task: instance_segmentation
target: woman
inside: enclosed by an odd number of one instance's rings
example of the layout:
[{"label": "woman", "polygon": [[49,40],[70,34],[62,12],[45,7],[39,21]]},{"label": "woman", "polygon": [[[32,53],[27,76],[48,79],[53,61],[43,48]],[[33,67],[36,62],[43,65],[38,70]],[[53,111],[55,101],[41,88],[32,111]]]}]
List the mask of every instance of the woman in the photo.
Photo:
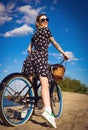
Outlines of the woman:
[{"label": "woman", "polygon": [[56,124],[55,119],[52,114],[52,112],[50,104],[49,85],[48,80],[49,82],[49,77],[48,60],[48,50],[49,42],[51,41],[58,51],[63,54],[64,58],[67,59],[68,59],[66,55],[65,54],[65,53],[60,46],[54,39],[51,34],[51,33],[48,28],[48,22],[49,20],[45,14],[43,14],[39,15],[36,19],[36,27],[37,29],[31,40],[31,43],[29,44],[28,51],[30,54],[30,55],[26,60],[24,63],[23,69],[22,70],[25,74],[29,75],[30,79],[32,80],[33,75],[35,75],[39,77],[41,84],[42,88],[41,93],[42,93],[42,97],[44,105],[44,112],[42,113],[42,117],[46,119],[54,128],[56,128]]}]

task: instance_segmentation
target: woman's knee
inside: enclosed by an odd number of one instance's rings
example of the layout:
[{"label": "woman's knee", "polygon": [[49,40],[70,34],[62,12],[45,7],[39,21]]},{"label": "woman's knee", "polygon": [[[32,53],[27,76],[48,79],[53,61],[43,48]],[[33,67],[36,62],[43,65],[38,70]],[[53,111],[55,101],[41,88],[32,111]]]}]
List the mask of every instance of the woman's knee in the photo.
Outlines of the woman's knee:
[{"label": "woman's knee", "polygon": [[40,76],[40,81],[42,86],[48,86],[49,85],[48,80],[48,78],[46,77]]}]

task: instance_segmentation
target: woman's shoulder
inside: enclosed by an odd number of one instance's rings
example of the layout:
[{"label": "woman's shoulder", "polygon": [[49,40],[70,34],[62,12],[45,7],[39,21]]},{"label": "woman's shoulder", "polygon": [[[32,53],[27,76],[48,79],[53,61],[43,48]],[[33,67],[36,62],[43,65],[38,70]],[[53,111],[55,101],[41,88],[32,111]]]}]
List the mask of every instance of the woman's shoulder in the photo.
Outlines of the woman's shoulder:
[{"label": "woman's shoulder", "polygon": [[51,32],[48,27],[44,27],[42,28],[38,28],[36,31],[35,35],[46,35],[44,34],[48,35],[51,35]]},{"label": "woman's shoulder", "polygon": [[43,28],[44,33],[51,33],[50,29],[47,27],[45,28]]}]

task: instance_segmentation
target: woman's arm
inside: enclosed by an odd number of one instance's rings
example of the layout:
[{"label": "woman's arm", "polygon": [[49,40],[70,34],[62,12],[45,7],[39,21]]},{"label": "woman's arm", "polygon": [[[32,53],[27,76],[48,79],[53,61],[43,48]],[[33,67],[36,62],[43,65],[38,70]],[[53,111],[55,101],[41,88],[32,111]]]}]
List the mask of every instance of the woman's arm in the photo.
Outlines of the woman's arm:
[{"label": "woman's arm", "polygon": [[32,43],[30,43],[28,47],[28,52],[31,53],[32,49]]},{"label": "woman's arm", "polygon": [[55,40],[53,37],[50,37],[50,40],[58,51],[63,54],[64,57],[67,61],[68,59],[68,58],[63,50],[60,46]]}]

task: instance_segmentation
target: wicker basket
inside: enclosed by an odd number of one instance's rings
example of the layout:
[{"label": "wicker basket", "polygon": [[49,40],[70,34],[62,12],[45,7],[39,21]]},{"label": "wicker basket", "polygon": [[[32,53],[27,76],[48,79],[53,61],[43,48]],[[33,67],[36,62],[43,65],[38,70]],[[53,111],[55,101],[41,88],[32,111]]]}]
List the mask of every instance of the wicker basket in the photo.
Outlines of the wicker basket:
[{"label": "wicker basket", "polygon": [[65,69],[63,66],[64,65],[58,65],[58,67],[57,68],[53,68],[53,74],[55,81],[62,80],[64,75]]}]

